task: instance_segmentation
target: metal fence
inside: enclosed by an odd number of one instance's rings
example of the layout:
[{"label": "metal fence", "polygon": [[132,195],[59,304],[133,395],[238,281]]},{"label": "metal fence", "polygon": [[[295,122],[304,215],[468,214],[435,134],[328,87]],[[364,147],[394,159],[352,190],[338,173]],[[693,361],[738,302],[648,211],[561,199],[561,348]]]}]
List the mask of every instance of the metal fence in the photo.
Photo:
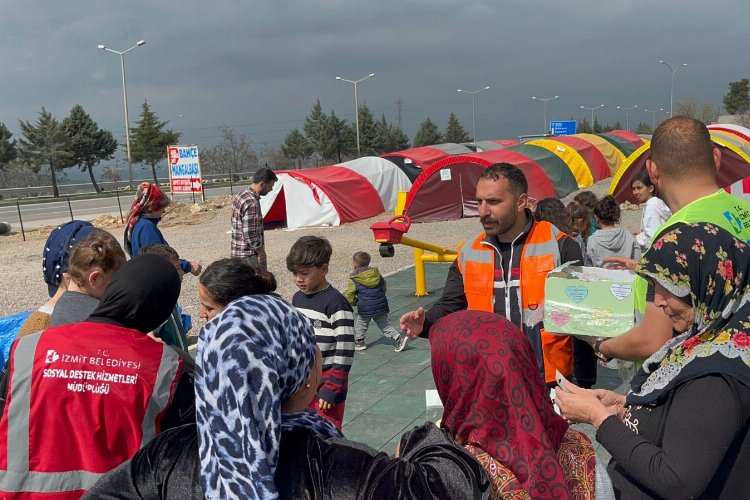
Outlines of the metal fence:
[{"label": "metal fence", "polygon": [[[53,187],[45,185],[43,186],[32,186],[13,188],[4,188],[0,189],[0,199],[19,198],[32,198],[53,196]],[[90,193],[91,194],[96,194],[92,182],[84,183],[58,184],[58,190],[60,197]],[[107,181],[97,181],[98,185],[102,191],[107,192],[121,190],[127,190],[129,185],[128,181],[119,181],[115,182]],[[228,174],[210,174],[202,176],[204,183],[210,184],[214,182],[229,181],[230,179]],[[231,176],[237,181],[251,177],[254,172],[240,172]],[[133,179],[133,187],[137,186],[141,182],[152,182],[153,178],[145,178],[143,179]],[[165,178],[158,178],[160,185],[169,185],[169,177]]]},{"label": "metal fence", "polygon": [[[47,226],[56,226],[74,219],[92,220],[102,215],[111,215],[118,218],[123,222],[127,216],[133,197],[132,191],[124,190],[128,183],[101,183],[102,188],[109,187],[109,191],[105,196],[74,197],[70,194],[64,194],[63,188],[73,189],[87,187],[82,193],[94,193],[92,184],[59,185],[61,196],[52,200],[47,199],[43,201],[36,199],[40,190],[49,189],[51,194],[51,187],[45,186],[40,187],[18,188],[14,191],[15,203],[0,206],[0,235],[12,231],[20,231],[24,240],[26,239],[26,231]],[[231,182],[226,176],[210,176],[214,179],[204,178],[204,190],[207,197],[209,189],[213,196],[233,194],[247,186],[246,178],[251,177],[252,173],[236,174]],[[178,194],[172,198],[187,202],[201,201],[195,194]],[[230,181],[228,186],[213,186],[211,180],[219,180]],[[17,189],[29,189],[25,199]]]}]

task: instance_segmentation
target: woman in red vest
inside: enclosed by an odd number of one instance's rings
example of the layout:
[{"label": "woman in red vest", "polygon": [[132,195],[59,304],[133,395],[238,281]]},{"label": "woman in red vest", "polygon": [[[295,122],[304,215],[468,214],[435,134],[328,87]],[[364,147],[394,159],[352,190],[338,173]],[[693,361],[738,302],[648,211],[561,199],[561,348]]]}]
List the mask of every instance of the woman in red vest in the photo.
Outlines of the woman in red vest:
[{"label": "woman in red vest", "polygon": [[0,496],[31,498],[79,498],[103,474],[127,459],[164,429],[194,420],[192,370],[186,370],[186,361],[173,349],[144,335],[156,328],[168,318],[180,292],[180,280],[177,270],[162,256],[148,255],[136,257],[121,267],[106,290],[100,304],[85,322],[49,328],[16,340],[0,384],[0,442],[8,446],[0,449]]}]

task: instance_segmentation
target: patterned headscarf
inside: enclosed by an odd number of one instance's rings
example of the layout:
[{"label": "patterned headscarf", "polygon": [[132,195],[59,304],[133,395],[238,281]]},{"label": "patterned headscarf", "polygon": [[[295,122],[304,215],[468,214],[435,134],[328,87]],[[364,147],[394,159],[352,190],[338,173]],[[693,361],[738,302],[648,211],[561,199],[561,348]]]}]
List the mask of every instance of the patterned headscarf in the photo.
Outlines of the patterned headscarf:
[{"label": "patterned headscarf", "polygon": [[168,197],[157,185],[147,182],[143,182],[138,185],[134,201],[131,205],[125,229],[125,249],[128,254],[132,256],[132,247],[131,240],[133,228],[141,216],[145,213],[157,212],[167,207],[170,201]]},{"label": "patterned headscarf", "polygon": [[89,222],[77,220],[74,220],[54,229],[50,234],[45,244],[45,248],[43,254],[43,272],[44,280],[48,285],[49,296],[52,297],[56,292],[60,283],[63,273],[67,271],[68,263],[68,256],[70,251],[76,243],[80,242],[93,232],[99,230]]},{"label": "patterned headscarf", "polygon": [[316,341],[314,331],[308,319],[281,298],[268,295],[254,295],[240,298],[228,305],[223,311],[204,326],[200,333],[195,385],[202,474],[201,485],[206,498],[278,499],[274,477],[278,460],[281,433],[295,427],[305,427],[324,437],[341,437],[340,432],[328,422],[312,413],[281,414],[281,404],[301,388],[310,375],[316,357]]},{"label": "patterned headscarf", "polygon": [[729,375],[750,387],[750,272],[750,248],[727,231],[712,224],[701,223],[682,225],[661,236],[646,253],[639,263],[635,272],[647,279],[651,279],[695,309],[695,323],[691,329],[675,337],[644,362],[643,366],[633,379],[627,401],[632,404],[650,404],[660,400],[682,383],[712,373]]},{"label": "patterned headscarf", "polygon": [[472,311],[461,311],[443,318],[430,329],[433,377],[444,408],[441,426],[449,431],[456,441],[463,444],[476,445],[496,460],[511,469],[515,477],[508,480],[507,490],[525,490],[534,498],[567,498],[571,495],[558,457],[558,451],[568,426],[565,420],[556,414],[535,361],[536,357],[529,341],[519,329],[504,317],[496,314]]}]

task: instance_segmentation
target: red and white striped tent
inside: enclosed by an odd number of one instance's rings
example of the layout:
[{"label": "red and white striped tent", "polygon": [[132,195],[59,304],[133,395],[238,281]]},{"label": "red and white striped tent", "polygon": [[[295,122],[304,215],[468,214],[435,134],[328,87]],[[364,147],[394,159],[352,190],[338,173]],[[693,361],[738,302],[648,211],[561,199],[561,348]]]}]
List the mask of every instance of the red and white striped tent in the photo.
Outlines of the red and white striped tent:
[{"label": "red and white striped tent", "polygon": [[273,190],[260,200],[264,223],[284,224],[289,228],[323,226],[334,226],[375,216],[395,207],[398,191],[409,191],[411,183],[406,175],[393,163],[378,157],[364,157],[337,165],[310,169],[283,171],[276,172],[278,179]]}]

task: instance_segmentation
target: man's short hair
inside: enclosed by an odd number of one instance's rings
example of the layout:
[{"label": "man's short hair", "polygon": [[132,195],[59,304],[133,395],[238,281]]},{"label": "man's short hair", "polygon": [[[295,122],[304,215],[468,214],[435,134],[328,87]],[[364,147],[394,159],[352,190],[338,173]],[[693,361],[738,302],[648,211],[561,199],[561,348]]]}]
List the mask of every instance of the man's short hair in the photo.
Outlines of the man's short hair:
[{"label": "man's short hair", "polygon": [[369,253],[362,251],[357,251],[353,256],[353,261],[357,266],[357,267],[361,268],[369,266],[371,261],[371,257]]},{"label": "man's short hair", "polygon": [[315,236],[303,236],[296,241],[292,246],[286,260],[287,269],[291,272],[296,272],[299,268],[306,267],[320,267],[329,264],[332,253],[332,248],[327,239]]},{"label": "man's short hair", "polygon": [[528,192],[528,183],[526,178],[522,171],[517,167],[509,163],[496,163],[483,170],[480,175],[479,180],[489,180],[496,181],[501,177],[507,179],[511,190],[517,197]]},{"label": "man's short hair", "polygon": [[262,182],[267,184],[278,180],[276,174],[269,168],[261,168],[255,172],[252,179],[252,183],[256,184]]},{"label": "man's short hair", "polygon": [[682,116],[676,116],[661,123],[654,132],[650,146],[651,158],[656,165],[660,175],[672,179],[680,179],[687,175],[701,173],[716,173],[713,152],[713,144],[707,127],[701,122],[693,118]]}]

